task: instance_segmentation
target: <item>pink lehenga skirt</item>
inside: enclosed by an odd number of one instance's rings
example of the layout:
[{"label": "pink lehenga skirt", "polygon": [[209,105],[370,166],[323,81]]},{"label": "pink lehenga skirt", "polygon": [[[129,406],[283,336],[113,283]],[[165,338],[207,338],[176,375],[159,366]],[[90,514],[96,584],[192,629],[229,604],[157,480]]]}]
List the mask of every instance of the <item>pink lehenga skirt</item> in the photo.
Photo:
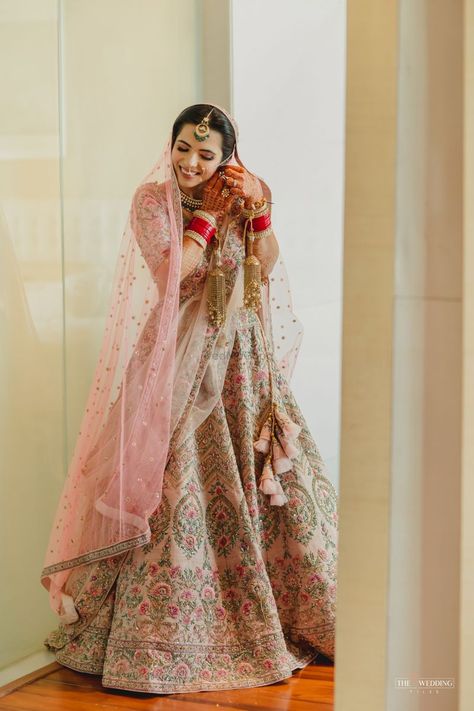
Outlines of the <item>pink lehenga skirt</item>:
[{"label": "pink lehenga skirt", "polygon": [[[75,670],[100,675],[104,687],[159,694],[263,686],[290,677],[293,670],[302,668],[321,654],[334,661],[337,547],[337,494],[325,473],[325,465],[287,382],[265,349],[265,338],[257,313],[241,308],[221,398],[209,416],[179,447],[172,447],[164,477],[162,502],[150,518],[152,540],[142,547],[75,569],[68,580],[67,592],[73,596],[80,617],[76,623],[59,626],[44,642],[60,663]],[[292,469],[278,476],[287,501],[283,506],[270,505],[270,497],[258,488],[266,455],[255,448],[271,403],[270,366],[273,374],[273,398],[280,410],[301,428],[296,440],[299,454],[292,459]]]}]

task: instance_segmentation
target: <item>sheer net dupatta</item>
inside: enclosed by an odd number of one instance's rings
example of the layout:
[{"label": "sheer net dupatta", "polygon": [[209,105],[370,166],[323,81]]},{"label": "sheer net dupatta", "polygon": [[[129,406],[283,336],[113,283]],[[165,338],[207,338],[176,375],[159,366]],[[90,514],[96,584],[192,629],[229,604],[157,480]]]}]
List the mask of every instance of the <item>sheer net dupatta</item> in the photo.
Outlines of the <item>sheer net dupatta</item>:
[{"label": "sheer net dupatta", "polygon": [[[261,305],[258,314],[264,330],[267,342],[280,372],[289,383],[294,370],[304,334],[304,327],[294,311],[292,292],[284,259],[280,251],[278,258],[271,272],[269,282],[262,284],[261,299]],[[270,215],[272,211],[272,193],[267,183],[260,177],[248,170],[242,161],[236,147],[235,152],[235,161],[245,169],[244,189],[258,198],[265,197],[270,207]]]},{"label": "sheer net dupatta", "polygon": [[101,349],[72,459],[57,509],[41,575],[41,582],[50,594],[50,605],[65,623],[74,622],[78,617],[71,598],[63,590],[72,568],[94,560],[108,557],[148,542],[150,535],[148,519],[160,501],[162,480],[168,451],[179,304],[182,228],[182,217],[179,190],[171,163],[171,135],[161,157],[135,192],[122,238]]}]

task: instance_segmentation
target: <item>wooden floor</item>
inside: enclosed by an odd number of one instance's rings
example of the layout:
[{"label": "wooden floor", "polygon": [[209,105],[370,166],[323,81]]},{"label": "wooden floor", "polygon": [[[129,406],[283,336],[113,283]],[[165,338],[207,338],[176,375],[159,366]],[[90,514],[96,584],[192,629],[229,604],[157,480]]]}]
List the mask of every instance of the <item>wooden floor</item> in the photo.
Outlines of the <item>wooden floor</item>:
[{"label": "wooden floor", "polygon": [[157,695],[110,689],[101,686],[101,677],[72,671],[55,662],[44,669],[44,675],[39,678],[24,677],[22,686],[15,688],[15,681],[2,691],[7,694],[0,698],[0,710],[35,711],[89,711],[93,709],[116,710],[185,710],[195,709],[201,711],[223,707],[227,711],[245,710],[260,711],[332,711],[334,695],[334,666],[324,657],[319,661],[293,673],[292,677],[270,685],[246,689],[163,695]]}]

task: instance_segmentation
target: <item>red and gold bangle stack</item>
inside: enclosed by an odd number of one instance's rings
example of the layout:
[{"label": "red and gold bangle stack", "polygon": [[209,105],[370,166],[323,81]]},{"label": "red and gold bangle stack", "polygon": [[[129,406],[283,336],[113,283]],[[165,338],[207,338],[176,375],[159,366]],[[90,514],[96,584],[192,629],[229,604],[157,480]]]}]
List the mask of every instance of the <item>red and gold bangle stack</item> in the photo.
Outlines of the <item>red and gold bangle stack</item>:
[{"label": "red and gold bangle stack", "polygon": [[268,236],[272,231],[270,212],[269,206],[264,199],[263,201],[263,205],[252,211],[244,209],[243,213],[246,218],[250,218],[249,231],[249,237],[252,239],[259,239]]},{"label": "red and gold bangle stack", "polygon": [[188,236],[193,239],[204,248],[209,244],[217,229],[217,223],[215,217],[206,211],[200,210],[195,210],[192,218],[188,224],[183,236]]}]

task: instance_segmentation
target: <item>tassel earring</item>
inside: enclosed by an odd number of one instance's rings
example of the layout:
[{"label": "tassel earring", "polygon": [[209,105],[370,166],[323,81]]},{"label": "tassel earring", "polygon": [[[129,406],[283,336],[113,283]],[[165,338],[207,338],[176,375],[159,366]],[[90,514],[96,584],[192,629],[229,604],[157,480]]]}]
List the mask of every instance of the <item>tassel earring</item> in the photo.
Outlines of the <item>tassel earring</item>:
[{"label": "tassel earring", "polygon": [[214,248],[212,257],[213,261],[213,268],[209,270],[208,281],[208,304],[209,320],[212,325],[219,327],[224,323],[226,315],[226,297],[225,274],[222,268],[221,259],[221,247],[218,233],[216,233],[217,244]]},{"label": "tassel earring", "polygon": [[248,229],[252,222],[253,212],[251,216],[246,220],[244,228],[244,240],[246,253],[246,257],[244,261],[244,294],[243,301],[245,307],[258,310],[261,304],[261,263],[253,253],[254,232]]}]

